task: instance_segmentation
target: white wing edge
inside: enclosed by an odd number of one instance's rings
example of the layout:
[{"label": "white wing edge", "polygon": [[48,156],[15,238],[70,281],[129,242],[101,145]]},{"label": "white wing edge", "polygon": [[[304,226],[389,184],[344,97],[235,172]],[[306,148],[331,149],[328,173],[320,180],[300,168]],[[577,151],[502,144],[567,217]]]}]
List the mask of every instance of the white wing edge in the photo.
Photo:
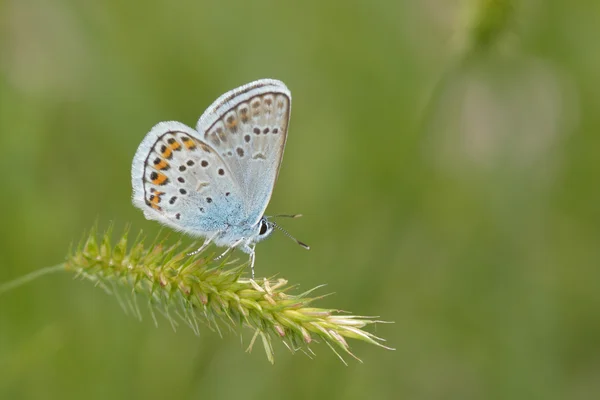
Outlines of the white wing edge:
[{"label": "white wing edge", "polygon": [[204,134],[218,119],[222,117],[223,112],[231,109],[235,107],[239,104],[257,95],[268,93],[278,93],[286,95],[289,100],[289,112],[291,115],[291,93],[285,84],[279,80],[271,79],[261,79],[246,84],[225,93],[212,103],[201,116],[197,122],[196,129],[200,135]]}]

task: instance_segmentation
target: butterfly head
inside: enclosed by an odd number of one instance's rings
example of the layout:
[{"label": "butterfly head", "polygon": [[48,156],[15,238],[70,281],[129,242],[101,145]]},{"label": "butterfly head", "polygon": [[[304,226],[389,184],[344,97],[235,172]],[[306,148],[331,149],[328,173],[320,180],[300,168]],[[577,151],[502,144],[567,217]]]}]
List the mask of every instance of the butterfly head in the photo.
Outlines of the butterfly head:
[{"label": "butterfly head", "polygon": [[254,237],[254,243],[260,242],[270,236],[275,228],[275,224],[267,219],[264,215],[259,221],[257,225],[257,231]]}]

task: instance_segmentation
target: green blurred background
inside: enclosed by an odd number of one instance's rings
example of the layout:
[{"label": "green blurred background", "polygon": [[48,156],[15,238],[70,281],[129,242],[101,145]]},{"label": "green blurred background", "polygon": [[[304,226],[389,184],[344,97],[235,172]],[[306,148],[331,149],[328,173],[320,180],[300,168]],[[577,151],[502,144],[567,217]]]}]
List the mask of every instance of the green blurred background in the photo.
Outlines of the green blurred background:
[{"label": "green blurred background", "polygon": [[261,275],[278,274],[305,289],[327,282],[321,293],[336,292],[318,304],[396,322],[373,329],[397,350],[388,351],[360,342],[350,344],[364,364],[350,360],[346,368],[325,345],[315,345],[316,360],[275,347],[276,365],[269,365],[260,346],[251,355],[243,352],[252,334],[219,336],[205,328],[198,338],[186,327],[174,333],[164,318],[156,329],[148,315],[141,324],[123,313],[114,297],[65,273],[48,276],[0,297],[0,399],[232,399],[237,398],[600,399],[600,50],[600,3],[590,0],[571,5],[561,1],[443,0],[411,1],[145,1],[4,0],[0,5],[0,168],[1,174],[0,283],[62,261],[69,247],[98,219],[102,228],[111,221],[153,234],[160,228],[130,204],[130,165],[135,150],[147,131],[160,120],[178,120],[192,126],[206,107],[223,92],[255,79],[269,77],[283,80],[293,92],[293,111],[285,158],[268,212],[304,213],[305,218],[280,222],[313,248],[308,253],[278,233],[258,247],[256,271]]}]

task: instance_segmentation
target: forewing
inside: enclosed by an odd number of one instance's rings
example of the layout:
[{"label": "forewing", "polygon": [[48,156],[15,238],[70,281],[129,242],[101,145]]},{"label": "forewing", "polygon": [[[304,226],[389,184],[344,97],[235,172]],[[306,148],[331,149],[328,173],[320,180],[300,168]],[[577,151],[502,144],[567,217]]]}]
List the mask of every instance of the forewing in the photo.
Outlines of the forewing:
[{"label": "forewing", "polygon": [[144,211],[146,218],[158,221],[180,231],[199,236],[209,236],[211,233],[224,230],[230,222],[231,215],[227,211],[239,208],[241,201],[239,186],[235,184],[229,168],[215,150],[205,143],[198,139],[198,133],[186,125],[176,122],[162,122],[155,126],[146,136],[137,150],[132,167],[133,204]]},{"label": "forewing", "polygon": [[281,81],[265,79],[250,83],[226,93],[214,102],[199,119],[196,130],[202,135],[202,139],[214,149],[229,167],[242,194],[244,211],[251,226],[256,224],[264,212],[269,202],[282,160],[286,140],[291,108],[291,93]]}]

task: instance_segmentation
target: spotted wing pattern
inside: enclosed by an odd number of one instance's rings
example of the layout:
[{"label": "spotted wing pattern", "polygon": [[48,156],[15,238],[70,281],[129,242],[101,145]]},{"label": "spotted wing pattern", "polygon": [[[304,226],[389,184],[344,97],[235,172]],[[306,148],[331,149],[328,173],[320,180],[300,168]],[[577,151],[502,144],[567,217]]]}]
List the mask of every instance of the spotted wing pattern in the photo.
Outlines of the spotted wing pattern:
[{"label": "spotted wing pattern", "polygon": [[241,201],[239,188],[232,179],[230,169],[214,149],[197,138],[197,133],[191,128],[177,122],[163,122],[154,127],[142,142],[134,159],[132,177],[134,192],[133,198],[134,204],[143,210],[146,217],[166,224],[177,230],[197,235],[206,236],[211,233],[223,230],[227,225],[232,217],[226,210],[238,208]]}]

